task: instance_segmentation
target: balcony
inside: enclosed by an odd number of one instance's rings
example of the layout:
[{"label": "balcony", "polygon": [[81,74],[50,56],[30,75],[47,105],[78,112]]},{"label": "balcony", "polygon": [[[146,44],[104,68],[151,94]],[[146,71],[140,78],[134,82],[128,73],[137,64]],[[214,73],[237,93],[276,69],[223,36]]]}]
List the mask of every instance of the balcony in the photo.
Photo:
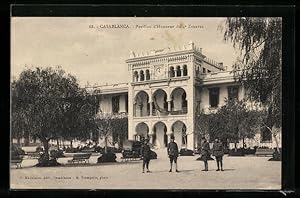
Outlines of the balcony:
[{"label": "balcony", "polygon": [[187,114],[187,107],[183,107],[182,110],[176,110],[172,109],[170,113],[172,115],[178,115]]}]

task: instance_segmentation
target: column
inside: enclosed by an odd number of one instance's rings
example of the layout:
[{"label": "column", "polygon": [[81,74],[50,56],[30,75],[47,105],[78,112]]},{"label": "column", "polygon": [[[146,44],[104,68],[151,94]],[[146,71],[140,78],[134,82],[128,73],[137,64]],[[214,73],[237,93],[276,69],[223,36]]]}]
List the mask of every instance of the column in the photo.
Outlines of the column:
[{"label": "column", "polygon": [[150,134],[149,132],[149,141],[152,145],[153,143],[153,134],[154,136],[153,130]]},{"label": "column", "polygon": [[168,112],[171,112],[171,101],[170,100],[166,102],[168,102]]},{"label": "column", "polygon": [[149,111],[149,116],[152,116],[153,106],[152,105],[152,101],[149,102],[149,108],[150,106],[149,110],[150,112]]}]

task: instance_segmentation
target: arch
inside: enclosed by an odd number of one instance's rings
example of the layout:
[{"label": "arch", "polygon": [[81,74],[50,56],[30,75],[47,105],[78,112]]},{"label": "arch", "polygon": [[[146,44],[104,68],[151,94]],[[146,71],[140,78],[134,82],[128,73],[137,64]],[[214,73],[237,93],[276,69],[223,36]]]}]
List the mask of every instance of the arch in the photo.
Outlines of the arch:
[{"label": "arch", "polygon": [[163,89],[157,89],[152,95],[153,106],[153,110],[152,115],[156,115],[157,111],[159,111],[161,113],[167,113],[168,111],[167,94]]},{"label": "arch", "polygon": [[135,139],[139,141],[141,141],[145,138],[148,137],[149,132],[149,128],[147,124],[145,122],[141,122],[137,124],[135,128],[136,135]]},{"label": "arch", "polygon": [[144,75],[144,71],[142,70],[140,70],[140,81],[144,81],[145,77]]},{"label": "arch", "polygon": [[160,121],[157,121],[153,126],[153,133],[152,144],[157,148],[163,148],[167,147],[168,141],[167,130],[167,126],[164,122]]},{"label": "arch", "polygon": [[141,117],[145,116],[149,116],[149,95],[144,91],[139,91],[136,95],[134,99],[135,103],[134,104],[134,116]]},{"label": "arch", "polygon": [[146,80],[150,80],[150,73],[148,69],[146,71]]},{"label": "arch", "polygon": [[187,65],[183,65],[183,76],[187,76],[188,74]]},{"label": "arch", "polygon": [[171,130],[174,135],[176,141],[179,147],[183,147],[187,145],[187,135],[188,133],[186,124],[182,121],[180,120],[178,120],[174,122],[171,127]]},{"label": "arch", "polygon": [[171,79],[173,77],[175,77],[175,73],[174,68],[172,65],[170,68],[170,75]]},{"label": "arch", "polygon": [[176,67],[176,75],[177,77],[181,76],[181,69],[179,65],[177,66]]},{"label": "arch", "polygon": [[187,101],[186,92],[182,87],[178,87],[174,89],[173,90],[171,93],[171,114],[175,115],[178,114],[186,114],[187,112]]}]

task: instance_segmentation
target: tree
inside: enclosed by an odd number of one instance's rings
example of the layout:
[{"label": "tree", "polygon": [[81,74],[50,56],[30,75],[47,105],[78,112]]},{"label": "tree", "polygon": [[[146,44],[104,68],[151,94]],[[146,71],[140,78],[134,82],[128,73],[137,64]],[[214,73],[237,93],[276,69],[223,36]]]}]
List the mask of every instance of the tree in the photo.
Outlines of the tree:
[{"label": "tree", "polygon": [[85,132],[83,125],[80,125],[82,117],[87,118],[87,116],[81,116],[84,114],[80,114],[79,110],[84,103],[83,93],[79,86],[75,77],[67,73],[59,67],[53,68],[48,67],[44,69],[38,67],[34,69],[26,69],[20,74],[19,78],[12,83],[12,123],[12,135],[19,131],[28,132],[33,137],[37,137],[42,143],[44,147],[44,157],[45,161],[49,160],[49,143],[50,139],[57,139],[61,137],[65,137],[76,136]]},{"label": "tree", "polygon": [[122,114],[118,114],[104,113],[101,111],[99,113],[95,115],[95,120],[94,118],[96,128],[99,133],[99,136],[103,138],[104,138],[105,148],[104,152],[107,153],[107,150],[109,138],[111,138],[113,137],[113,133],[117,133],[117,131],[120,131],[122,134],[122,132],[125,128],[124,126],[124,122],[127,122],[127,119],[124,118]]},{"label": "tree", "polygon": [[123,142],[126,138],[127,140],[128,128],[128,117],[126,116],[115,119],[114,118],[113,123],[112,134],[114,142],[113,143],[113,144],[118,143],[118,147],[121,148],[123,147]]},{"label": "tree", "polygon": [[276,139],[277,131],[275,128],[281,128],[281,97],[282,89],[281,85],[282,61],[282,19],[278,17],[267,18],[261,17],[238,17],[234,18],[228,17],[225,23],[224,40],[232,42],[233,46],[241,50],[241,53],[239,58],[234,65],[233,68],[236,79],[240,81],[246,90],[246,95],[249,100],[261,103],[265,109],[267,116],[264,122],[265,127],[267,127],[275,139],[277,146],[278,152],[280,152],[277,137]]},{"label": "tree", "polygon": [[235,149],[237,149],[237,143],[241,140],[243,140],[243,147],[244,145],[244,138],[253,138],[257,132],[258,129],[261,124],[261,117],[262,113],[258,110],[250,109],[244,101],[227,101],[225,105],[218,109],[214,115],[213,113],[209,115],[209,131],[210,137],[214,139],[214,138],[219,137],[223,143],[228,141],[235,143]]}]

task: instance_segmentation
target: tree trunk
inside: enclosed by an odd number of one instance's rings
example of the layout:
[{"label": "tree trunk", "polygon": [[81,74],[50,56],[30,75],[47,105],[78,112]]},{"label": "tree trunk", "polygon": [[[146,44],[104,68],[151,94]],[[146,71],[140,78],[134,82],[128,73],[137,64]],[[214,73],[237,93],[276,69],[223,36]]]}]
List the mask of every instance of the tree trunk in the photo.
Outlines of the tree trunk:
[{"label": "tree trunk", "polygon": [[59,151],[59,139],[57,139],[57,147]]},{"label": "tree trunk", "polygon": [[107,144],[108,139],[109,138],[105,137],[105,151],[104,151],[106,155],[107,151],[107,146],[108,142]]},{"label": "tree trunk", "polygon": [[235,141],[234,145],[235,149],[235,152],[237,152],[237,141]]},{"label": "tree trunk", "polygon": [[73,143],[72,145],[73,141],[72,139],[70,142],[71,149],[72,147],[73,149]]},{"label": "tree trunk", "polygon": [[243,136],[242,141],[243,145],[243,149],[245,149],[245,138]]},{"label": "tree trunk", "polygon": [[270,127],[266,126],[267,128],[272,134],[275,140],[276,146],[277,148],[275,149],[279,152],[277,153],[280,153],[279,145],[276,135],[275,131],[274,133],[273,131]]},{"label": "tree trunk", "polygon": [[25,146],[29,146],[29,137],[25,137],[24,140],[24,144]]},{"label": "tree trunk", "polygon": [[18,146],[20,146],[20,138],[18,136],[17,141]]},{"label": "tree trunk", "polygon": [[47,139],[42,139],[44,140],[41,140],[43,144],[44,148],[45,159],[49,160],[49,141],[45,140]]}]

